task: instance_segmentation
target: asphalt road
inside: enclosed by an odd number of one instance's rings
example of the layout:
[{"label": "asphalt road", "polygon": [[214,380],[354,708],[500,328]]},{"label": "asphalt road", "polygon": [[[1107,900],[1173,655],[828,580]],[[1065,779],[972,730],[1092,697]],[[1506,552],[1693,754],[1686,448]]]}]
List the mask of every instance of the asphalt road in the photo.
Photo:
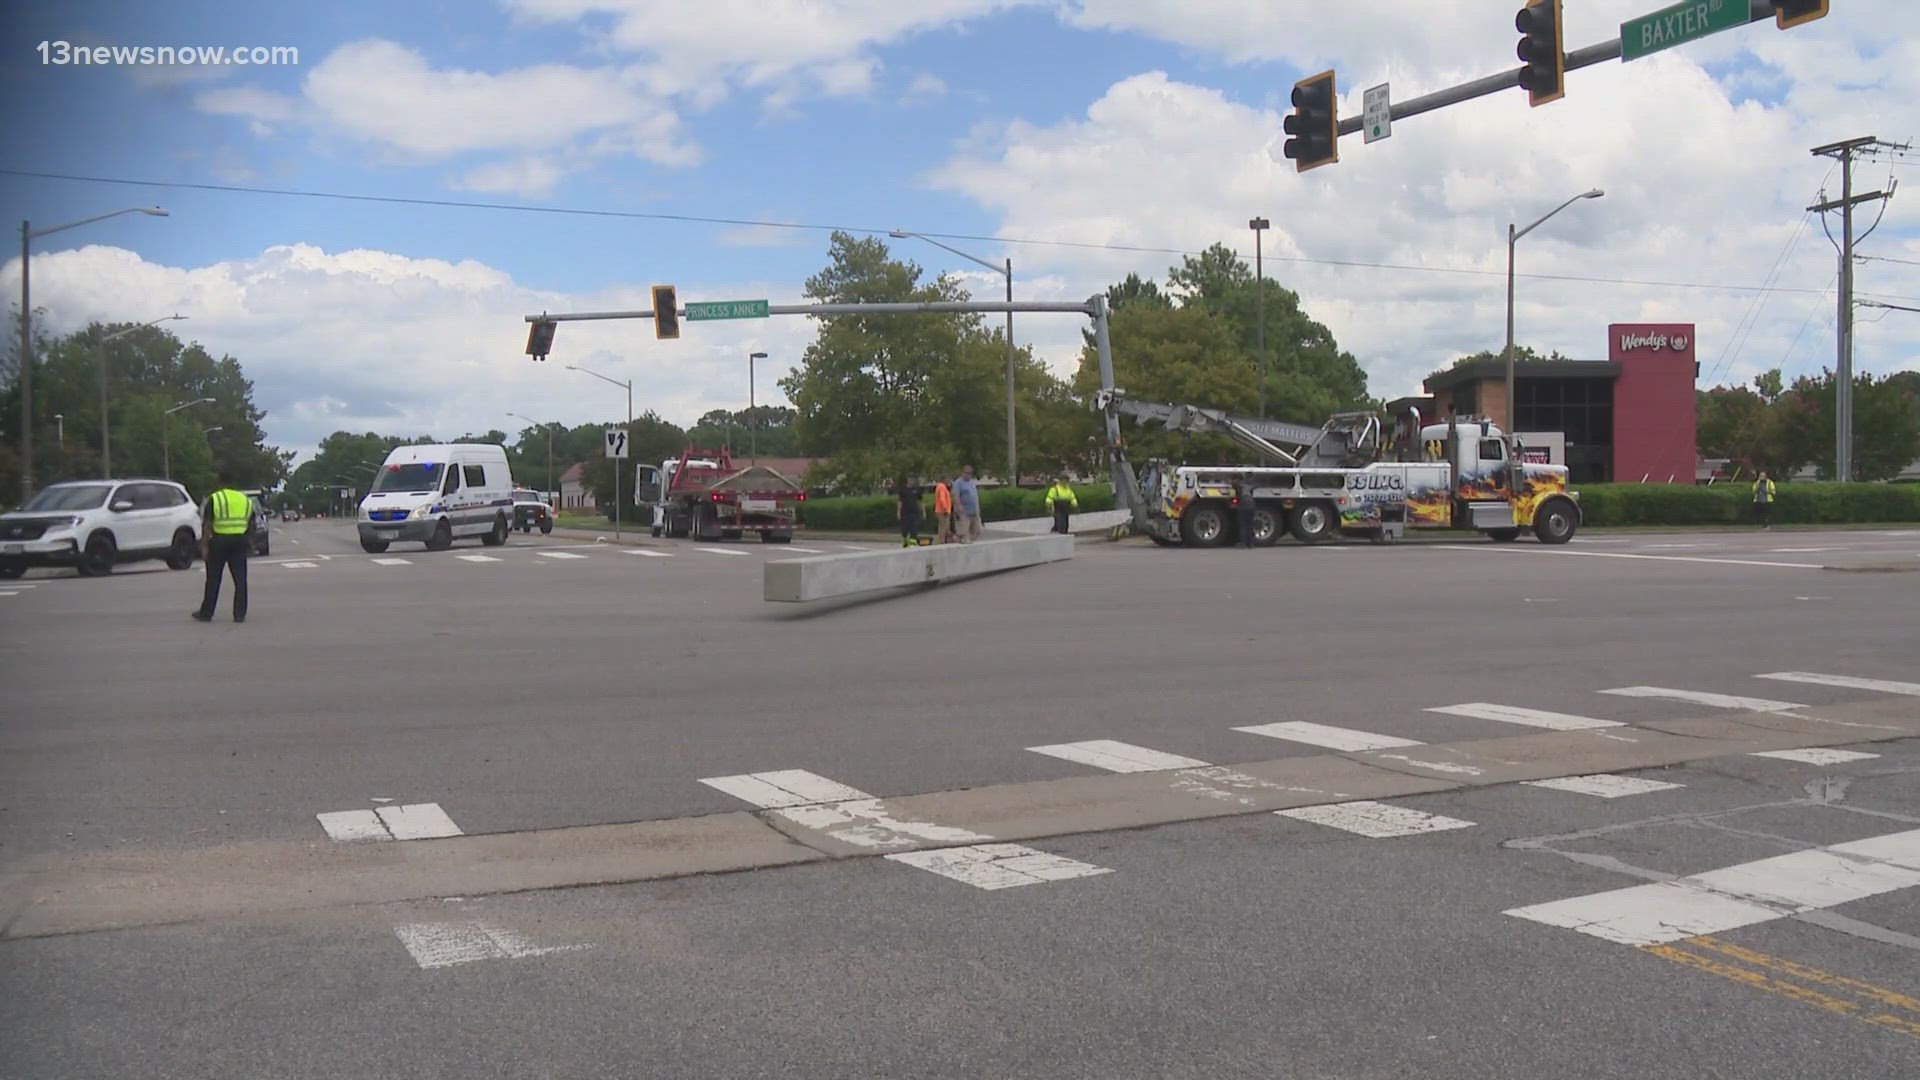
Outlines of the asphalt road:
[{"label": "asphalt road", "polygon": [[[757,545],[512,543],[367,557],[338,523],[279,525],[274,559],[255,563],[249,623],[190,623],[200,575],[133,568],[103,580],[34,575],[0,598],[9,705],[0,735],[0,885],[7,1076],[474,1076],[1905,1076],[1920,1068],[1920,923],[1901,863],[1873,863],[1888,888],[1674,943],[1626,944],[1503,912],[1920,828],[1920,743],[1860,720],[1912,687],[1920,531],[1614,535],[1552,550],[1528,542],[1193,551],[1088,541],[1070,563],[800,612],[760,601],[760,563],[795,550]],[[80,902],[45,885],[47,867],[138,859],[201,867],[342,848],[417,851],[468,840],[340,844],[328,832],[424,803],[468,838],[597,824],[740,817],[754,788],[706,780],[798,770],[878,798],[1111,778],[1081,742],[1220,766],[1317,760],[1359,733],[1383,745],[1480,743],[1535,730],[1468,704],[1618,723],[1634,734],[1707,714],[1764,719],[1770,706],[1714,704],[1700,694],[1755,698],[1861,729],[1844,762],[1733,755],[1625,774],[1673,786],[1595,795],[1508,783],[1387,799],[1394,808],[1471,823],[1385,839],[1272,813],[1034,839],[1033,887],[987,888],[893,859],[849,858],[743,873],[505,895],[427,896],[49,937],[22,937],[46,905]],[[1318,742],[1235,731],[1282,722]],[[1758,678],[1779,671],[1841,676],[1825,682]]]}]

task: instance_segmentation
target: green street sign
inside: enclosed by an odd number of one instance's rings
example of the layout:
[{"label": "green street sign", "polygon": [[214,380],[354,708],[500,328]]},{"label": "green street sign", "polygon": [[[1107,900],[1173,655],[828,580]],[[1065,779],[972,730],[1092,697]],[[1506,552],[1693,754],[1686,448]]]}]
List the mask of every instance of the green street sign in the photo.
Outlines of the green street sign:
[{"label": "green street sign", "polygon": [[1744,25],[1749,21],[1750,9],[1747,0],[1688,0],[1620,24],[1623,63],[1719,32]]},{"label": "green street sign", "polygon": [[686,304],[686,318],[690,321],[698,321],[755,318],[769,318],[769,302],[765,300],[745,300],[739,301],[705,302],[690,302]]}]

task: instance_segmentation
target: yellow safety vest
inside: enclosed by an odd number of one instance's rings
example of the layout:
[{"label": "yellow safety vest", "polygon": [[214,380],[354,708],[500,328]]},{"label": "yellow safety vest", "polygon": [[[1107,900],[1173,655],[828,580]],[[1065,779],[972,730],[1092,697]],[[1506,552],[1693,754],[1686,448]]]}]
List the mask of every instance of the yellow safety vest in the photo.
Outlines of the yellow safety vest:
[{"label": "yellow safety vest", "polygon": [[1046,502],[1050,510],[1054,508],[1056,503],[1067,503],[1077,509],[1077,497],[1071,487],[1059,484],[1055,484],[1050,487],[1046,494]]},{"label": "yellow safety vest", "polygon": [[218,489],[210,497],[213,521],[213,533],[223,536],[238,536],[246,534],[251,516],[251,499],[245,493],[232,489]]}]

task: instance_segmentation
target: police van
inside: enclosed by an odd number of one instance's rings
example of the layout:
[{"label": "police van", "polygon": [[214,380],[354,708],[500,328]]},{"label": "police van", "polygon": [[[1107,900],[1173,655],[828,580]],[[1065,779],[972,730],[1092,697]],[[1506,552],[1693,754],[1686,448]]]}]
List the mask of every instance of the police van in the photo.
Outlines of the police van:
[{"label": "police van", "polygon": [[384,553],[393,542],[422,542],[428,550],[444,550],[461,538],[478,537],[486,546],[501,546],[508,538],[513,510],[513,485],[504,448],[497,444],[432,444],[395,447],[374,477],[369,493],[359,506],[358,532],[362,548],[369,553]]}]

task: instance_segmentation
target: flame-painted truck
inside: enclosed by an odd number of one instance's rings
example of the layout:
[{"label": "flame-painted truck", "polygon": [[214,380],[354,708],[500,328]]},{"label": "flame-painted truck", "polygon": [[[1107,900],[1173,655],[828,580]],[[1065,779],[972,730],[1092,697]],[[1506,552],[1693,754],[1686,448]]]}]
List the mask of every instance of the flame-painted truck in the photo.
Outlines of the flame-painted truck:
[{"label": "flame-painted truck", "polygon": [[642,465],[636,469],[635,502],[652,510],[651,536],[705,540],[738,540],[747,532],[757,532],[764,543],[790,543],[798,523],[799,504],[807,500],[803,485],[770,467],[752,465],[742,468],[733,459],[729,449],[710,450],[690,447],[677,459],[665,460],[660,466]]},{"label": "flame-painted truck", "polygon": [[1443,423],[1424,424],[1413,410],[1388,435],[1376,413],[1338,413],[1318,429],[1270,420],[1230,416],[1215,409],[1134,400],[1117,390],[1100,392],[1096,405],[1105,412],[1186,433],[1223,433],[1267,462],[1244,466],[1179,466],[1163,460],[1150,460],[1136,478],[1123,444],[1112,447],[1116,462],[1132,488],[1130,523],[1119,530],[1143,533],[1160,545],[1218,546],[1237,539],[1235,479],[1244,473],[1253,485],[1255,545],[1272,545],[1284,529],[1306,544],[1352,535],[1380,542],[1398,539],[1407,528],[1477,531],[1497,541],[1513,541],[1529,528],[1542,543],[1559,544],[1570,540],[1583,520],[1576,492],[1569,490],[1565,467],[1523,462],[1516,442],[1488,420],[1451,416]]}]

